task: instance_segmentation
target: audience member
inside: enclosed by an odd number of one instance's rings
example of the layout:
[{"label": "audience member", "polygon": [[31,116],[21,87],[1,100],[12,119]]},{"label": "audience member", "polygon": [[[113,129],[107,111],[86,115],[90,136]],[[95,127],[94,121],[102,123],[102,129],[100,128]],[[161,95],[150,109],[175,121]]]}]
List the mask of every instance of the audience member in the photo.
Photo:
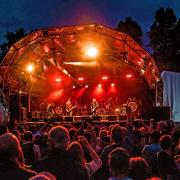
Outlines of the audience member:
[{"label": "audience member", "polygon": [[108,179],[109,180],[132,180],[131,178],[127,178],[129,177],[130,165],[130,156],[129,154],[125,149],[121,148],[117,148],[111,152],[109,156],[109,163],[108,161],[110,171],[112,175],[113,176]]},{"label": "audience member", "polygon": [[39,160],[41,157],[40,147],[37,145],[33,143],[33,136],[31,131],[27,131],[24,135],[24,141],[22,145],[23,153],[24,153],[25,163],[28,165],[32,165],[33,162]]},{"label": "audience member", "polygon": [[0,179],[5,180],[15,180],[13,179],[22,180],[26,180],[36,174],[36,172],[24,168],[23,159],[23,153],[18,139],[14,135],[10,133],[6,133],[6,134],[0,136]]},{"label": "audience member", "polygon": [[150,143],[149,145],[145,145],[142,152],[143,159],[144,157],[147,161],[150,166],[152,161],[152,160],[156,153],[160,152],[161,150],[161,148],[159,142],[160,136],[160,132],[158,131],[153,131],[150,135]]},{"label": "audience member", "polygon": [[80,165],[75,162],[74,161],[71,157],[70,153],[66,150],[68,146],[70,141],[69,134],[67,129],[61,126],[56,126],[52,128],[51,129],[48,135],[48,140],[50,152],[48,156],[48,157],[45,158],[38,161],[33,165],[33,169],[39,172],[43,171],[47,171],[51,173],[56,176],[57,180],[79,180],[77,179],[85,180],[89,180],[88,175],[86,169],[84,168]]},{"label": "audience member", "polygon": [[[79,136],[80,143],[76,142],[71,143],[68,149],[71,153],[74,160],[78,163],[85,167],[88,173],[90,179],[91,177],[92,179],[93,174],[98,171],[102,164],[102,162],[101,160],[95,151],[92,147],[88,142],[86,138],[82,136]],[[85,145],[84,146],[88,151],[91,157],[91,160],[88,164],[86,161],[84,156],[84,152],[82,147],[81,144]]]},{"label": "audience member", "polygon": [[0,135],[7,133],[8,133],[8,127],[6,125],[2,124],[0,124]]},{"label": "audience member", "polygon": [[50,173],[48,172],[42,172],[40,173],[39,173],[36,175],[30,178],[29,180],[56,180],[56,177]]},{"label": "audience member", "polygon": [[161,178],[166,179],[175,179],[175,177],[177,173],[177,168],[173,157],[172,150],[172,140],[170,135],[163,135],[160,139],[160,146],[162,150],[156,154],[152,163],[152,171],[153,175],[154,175]]},{"label": "audience member", "polygon": [[130,159],[130,172],[129,177],[130,177],[134,180],[146,180],[146,177],[147,179],[150,175],[150,168],[146,160],[141,157],[133,157],[131,158]]}]

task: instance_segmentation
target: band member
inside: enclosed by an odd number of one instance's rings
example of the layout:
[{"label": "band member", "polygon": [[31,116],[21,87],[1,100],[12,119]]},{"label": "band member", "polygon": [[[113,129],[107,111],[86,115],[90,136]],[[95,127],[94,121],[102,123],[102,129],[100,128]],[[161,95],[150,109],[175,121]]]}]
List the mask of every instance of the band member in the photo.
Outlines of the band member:
[{"label": "band member", "polygon": [[97,102],[96,99],[93,99],[92,101],[91,108],[91,112],[94,116],[96,112],[96,110],[99,106],[98,100]]},{"label": "band member", "polygon": [[48,118],[50,119],[51,118],[55,116],[55,112],[54,107],[55,109],[55,104],[51,103],[53,104],[48,104],[46,108],[46,112],[50,113],[49,114]]},{"label": "band member", "polygon": [[73,114],[73,109],[76,107],[72,105],[71,98],[68,98],[67,102],[66,103],[66,115],[72,116]]},{"label": "band member", "polygon": [[110,115],[111,113],[112,115],[112,105],[113,103],[112,98],[109,98],[106,103],[105,108],[106,110],[106,114]]}]

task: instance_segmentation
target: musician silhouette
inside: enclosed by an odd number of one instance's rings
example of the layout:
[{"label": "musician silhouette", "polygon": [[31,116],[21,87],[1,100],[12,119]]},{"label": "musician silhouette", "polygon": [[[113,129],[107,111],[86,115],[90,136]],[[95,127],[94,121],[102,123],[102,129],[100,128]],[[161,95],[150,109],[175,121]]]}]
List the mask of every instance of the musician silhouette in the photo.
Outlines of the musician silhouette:
[{"label": "musician silhouette", "polygon": [[95,115],[96,114],[96,110],[99,106],[99,104],[97,100],[95,99],[93,99],[91,105],[91,111],[92,115]]},{"label": "musician silhouette", "polygon": [[71,116],[73,115],[73,109],[77,107],[75,105],[74,107],[71,101],[71,97],[70,99],[69,97],[66,103],[66,115]]}]

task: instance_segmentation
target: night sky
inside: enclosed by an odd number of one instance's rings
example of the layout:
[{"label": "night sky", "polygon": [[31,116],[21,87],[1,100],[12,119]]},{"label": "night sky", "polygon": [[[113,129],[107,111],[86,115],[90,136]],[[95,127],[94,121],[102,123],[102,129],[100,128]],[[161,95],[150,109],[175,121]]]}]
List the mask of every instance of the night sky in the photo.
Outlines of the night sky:
[{"label": "night sky", "polygon": [[[58,27],[66,25],[71,25],[93,23],[98,23],[112,28],[116,27],[119,21],[124,19],[129,16],[140,24],[144,33],[148,31],[150,27],[154,20],[154,14],[157,9],[161,7],[168,7],[173,8],[175,13],[178,18],[180,17],[180,0],[0,0],[0,43],[2,43],[5,32],[9,31],[13,31],[18,28],[22,27],[28,32],[32,30],[41,28],[42,27]],[[144,43],[146,45],[146,41],[146,37]]]}]

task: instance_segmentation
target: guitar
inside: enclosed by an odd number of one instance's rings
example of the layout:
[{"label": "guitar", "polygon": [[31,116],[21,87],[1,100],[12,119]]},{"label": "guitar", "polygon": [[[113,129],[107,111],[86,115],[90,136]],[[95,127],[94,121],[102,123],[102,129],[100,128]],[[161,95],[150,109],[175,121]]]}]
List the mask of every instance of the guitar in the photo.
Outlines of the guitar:
[{"label": "guitar", "polygon": [[91,113],[94,114],[96,110],[99,106],[98,104],[96,105],[91,109]]},{"label": "guitar", "polygon": [[69,115],[72,115],[73,110],[77,107],[75,104],[72,108],[68,109],[66,109],[66,113]]}]

